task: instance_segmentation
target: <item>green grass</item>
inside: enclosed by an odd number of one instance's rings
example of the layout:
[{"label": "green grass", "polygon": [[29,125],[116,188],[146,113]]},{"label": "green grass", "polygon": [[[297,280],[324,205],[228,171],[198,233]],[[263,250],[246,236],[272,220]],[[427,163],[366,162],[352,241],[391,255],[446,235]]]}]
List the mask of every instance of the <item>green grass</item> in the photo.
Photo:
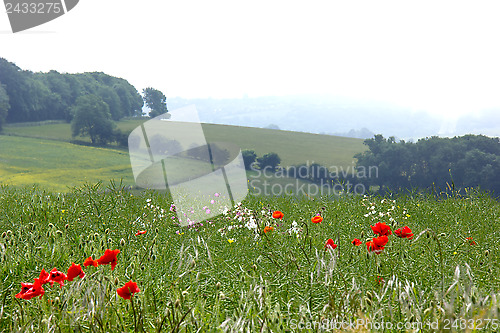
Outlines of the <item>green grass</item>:
[{"label": "green grass", "polygon": [[[353,156],[357,153],[365,151],[367,147],[363,145],[363,140],[326,135],[246,127],[225,125],[201,124],[208,142],[230,142],[236,144],[242,149],[254,149],[259,157],[270,152],[276,152],[282,159],[282,165],[287,166],[296,165],[307,161],[311,163],[316,162],[328,167],[334,166],[348,168],[353,166]],[[19,127],[4,127],[4,134],[38,138],[45,138],[64,141],[72,141],[70,124],[51,124],[50,125]],[[127,134],[145,121],[129,119],[118,122],[116,127]],[[91,142],[87,137],[76,137],[80,141]]]},{"label": "green grass", "polygon": [[[177,226],[169,197],[149,191],[134,195],[112,186],[106,194],[100,186],[87,186],[66,194],[55,194],[35,188],[21,189],[0,186],[0,330],[30,332],[197,332],[218,331],[273,332],[298,331],[317,332],[320,321],[353,323],[358,320],[411,326],[420,323],[439,326],[435,331],[425,327],[421,332],[473,332],[455,326],[476,324],[484,332],[498,332],[500,289],[499,245],[500,204],[487,195],[471,191],[463,197],[456,194],[437,198],[417,193],[387,198],[346,196],[334,201],[301,199],[295,197],[267,198],[250,196],[237,208],[233,208],[226,214],[190,227]],[[87,275],[72,282],[66,281],[64,287],[44,285],[45,296],[28,300],[14,298],[24,282],[32,282],[42,270],[58,269],[64,271],[74,262],[81,265],[87,257],[98,258],[106,249],[119,249],[118,264],[113,271],[106,265],[83,268]],[[386,222],[393,230],[408,225],[416,236],[410,240],[390,235],[388,243],[380,255],[368,253],[365,244],[357,247],[350,243],[355,237],[365,242],[375,237],[370,226],[381,221]],[[133,304],[117,296],[116,290],[130,280],[137,282],[140,291],[133,298]],[[337,249],[325,251],[324,244],[329,237],[338,245]],[[310,218],[319,213],[325,218],[321,224],[312,224]],[[281,210],[285,217],[278,221],[270,216],[274,210]],[[393,328],[385,332],[414,332],[419,330]],[[352,330],[342,329],[336,331],[367,332],[364,325]],[[263,228],[270,225],[275,229],[265,234]],[[145,235],[135,236],[137,230],[147,230]],[[292,230],[297,222],[297,234]]]},{"label": "green grass", "polygon": [[[52,190],[66,191],[73,186],[80,186],[86,182],[93,183],[98,181],[123,180],[124,184],[135,185],[126,148],[113,146],[99,148],[72,144],[70,124],[61,123],[36,126],[27,126],[5,127],[0,139],[0,184],[24,186],[36,183]],[[316,162],[328,167],[337,167],[349,172],[353,170],[355,154],[366,149],[361,140],[324,135],[234,126],[202,124],[208,142],[229,142],[237,145],[243,149],[254,149],[259,157],[270,152],[276,152],[282,159],[281,165],[286,167],[308,162]],[[125,132],[129,132],[141,124],[144,120],[129,120],[117,122],[117,127]],[[284,177],[273,177],[271,183],[280,185],[293,184],[295,188],[307,183]],[[266,193],[264,180],[261,176],[259,181],[254,179],[254,186]],[[88,138],[78,138],[78,140],[89,142]],[[185,169],[185,165],[180,165],[179,170]],[[190,167],[196,168],[194,161]],[[289,190],[294,191],[291,185]]]}]

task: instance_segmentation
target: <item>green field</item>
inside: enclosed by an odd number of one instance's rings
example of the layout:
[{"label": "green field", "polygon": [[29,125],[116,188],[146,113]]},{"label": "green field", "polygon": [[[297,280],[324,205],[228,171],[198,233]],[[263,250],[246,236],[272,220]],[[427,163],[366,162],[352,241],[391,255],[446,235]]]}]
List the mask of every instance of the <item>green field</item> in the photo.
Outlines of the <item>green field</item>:
[{"label": "green field", "polygon": [[[497,200],[472,190],[464,197],[450,193],[437,197],[416,193],[394,197],[343,197],[336,201],[309,200],[286,197],[278,198],[248,197],[242,204],[215,218],[185,227],[179,227],[169,197],[150,191],[133,194],[116,188],[105,194],[99,186],[80,188],[65,194],[53,194],[40,189],[17,189],[0,186],[0,331],[5,332],[403,332],[498,332],[500,301],[500,237],[500,206]],[[33,283],[43,269],[50,272],[54,267],[65,274],[72,262],[81,266],[86,276],[63,282],[64,286],[43,284],[44,295],[27,300],[15,297],[21,290],[21,283]],[[392,230],[384,249],[378,254],[369,251],[365,243],[377,236],[370,227],[379,222],[385,222]],[[107,249],[119,251],[114,271],[105,261],[96,267],[82,265],[86,258],[99,259]],[[127,300],[120,297],[116,291],[130,281],[135,282],[140,290]],[[396,230],[407,225],[415,235],[412,239],[396,237]],[[274,219],[271,214],[276,210],[283,211],[284,219]],[[338,246],[334,249],[324,249],[329,238]],[[319,214],[323,217],[322,223],[312,223],[311,218]],[[363,243],[357,247],[351,243],[356,237]]]},{"label": "green field", "polygon": [[[128,152],[125,148],[116,146],[102,147],[91,147],[72,143],[70,124],[48,124],[39,126],[6,126],[0,138],[0,184],[27,186],[35,183],[52,190],[66,191],[73,186],[79,186],[87,182],[94,183],[98,181],[121,180],[127,185],[134,185]],[[259,157],[270,152],[276,152],[282,159],[281,166],[291,166],[307,162],[311,163],[315,162],[330,167],[342,168],[351,172],[354,164],[353,156],[357,153],[366,150],[362,140],[324,135],[223,125],[202,124],[208,142],[231,142],[245,149],[254,149]],[[117,127],[127,133],[141,124],[144,120],[126,120],[117,123]],[[282,178],[273,181],[283,184],[297,181],[292,179]],[[89,142],[88,138],[75,138],[79,140]]]}]

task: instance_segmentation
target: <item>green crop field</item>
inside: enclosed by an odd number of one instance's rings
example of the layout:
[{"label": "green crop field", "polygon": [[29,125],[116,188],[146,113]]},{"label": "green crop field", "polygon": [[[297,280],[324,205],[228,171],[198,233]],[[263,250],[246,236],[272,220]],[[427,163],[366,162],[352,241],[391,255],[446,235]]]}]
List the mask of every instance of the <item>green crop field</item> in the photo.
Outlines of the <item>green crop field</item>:
[{"label": "green crop field", "polygon": [[[123,180],[124,184],[133,185],[134,183],[128,152],[125,148],[116,146],[102,147],[92,147],[69,143],[72,139],[70,125],[65,123],[36,126],[6,126],[0,138],[0,184],[4,184],[25,186],[36,183],[48,189],[60,191],[67,191],[69,187],[102,181],[106,183],[110,180],[118,181]],[[353,155],[366,149],[362,140],[324,135],[224,125],[202,124],[208,142],[231,142],[244,149],[253,149],[259,157],[270,152],[276,152],[282,159],[281,165],[286,167],[306,163],[316,162],[328,167],[342,168],[345,172],[352,172],[354,165]],[[127,133],[141,124],[144,120],[125,120],[117,123],[117,127]],[[284,177],[272,181],[279,184],[296,183],[300,185],[305,182]],[[263,185],[263,181],[254,181],[255,187],[259,188]],[[88,142],[88,138],[76,138]],[[262,187],[259,192],[266,193]]]},{"label": "green crop field", "polygon": [[[498,332],[500,301],[500,237],[500,204],[489,196],[470,190],[462,196],[455,193],[443,194],[439,197],[416,193],[396,197],[346,196],[334,201],[250,196],[239,205],[212,219],[181,227],[170,197],[151,191],[132,194],[115,187],[105,194],[98,185],[79,188],[65,194],[56,194],[34,188],[22,189],[0,186],[0,331],[8,332]],[[373,240],[385,244],[375,252],[366,243]],[[407,227],[412,230],[402,233],[400,228]],[[94,261],[97,267],[83,265]],[[34,283],[22,289],[21,283]],[[53,273],[45,278],[43,271]],[[358,238],[361,245],[352,244]],[[275,211],[283,212],[281,219]]]}]

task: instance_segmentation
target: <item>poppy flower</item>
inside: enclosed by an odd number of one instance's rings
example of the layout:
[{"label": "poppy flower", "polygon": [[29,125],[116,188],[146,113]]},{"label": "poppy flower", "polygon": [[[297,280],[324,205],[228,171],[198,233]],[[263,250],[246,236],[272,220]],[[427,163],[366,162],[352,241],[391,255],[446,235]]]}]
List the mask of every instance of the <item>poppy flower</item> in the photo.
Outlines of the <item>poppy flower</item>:
[{"label": "poppy flower", "polygon": [[34,283],[21,283],[22,286],[21,291],[17,294],[14,296],[17,298],[28,300],[34,297],[39,296],[40,296],[40,299],[44,294],[44,290],[41,283],[39,279],[35,279]]},{"label": "poppy flower", "polygon": [[43,269],[42,270],[39,276],[38,281],[39,281],[41,285],[48,283],[50,278],[50,274]]},{"label": "poppy flower", "polygon": [[284,215],[281,211],[274,211],[272,215],[273,218],[277,219],[281,219],[285,216]]},{"label": "poppy flower", "polygon": [[59,271],[55,268],[53,268],[49,273],[49,277],[48,281],[52,287],[55,282],[59,283],[61,289],[63,285],[64,287],[64,280],[68,279],[67,278],[67,277],[64,273]]},{"label": "poppy flower", "polygon": [[270,232],[274,230],[274,228],[272,227],[266,226],[264,229],[264,233]]},{"label": "poppy flower", "polygon": [[117,289],[117,291],[118,295],[124,299],[130,299],[135,293],[140,292],[140,289],[138,287],[136,282],[129,281],[122,287]]},{"label": "poppy flower", "polygon": [[413,234],[411,230],[408,226],[405,226],[405,227],[395,230],[394,233],[397,237],[404,238],[412,239],[414,235]]},{"label": "poppy flower", "polygon": [[374,238],[370,241],[366,243],[367,247],[367,250],[371,252],[375,252],[377,254],[381,253],[388,241],[388,237],[386,236],[379,236],[381,237]]},{"label": "poppy flower", "polygon": [[360,240],[356,238],[351,242],[351,243],[356,246],[358,246],[362,244],[361,240]]},{"label": "poppy flower", "polygon": [[375,234],[377,234],[381,236],[386,236],[391,235],[392,232],[391,231],[390,226],[387,225],[383,222],[378,222],[373,226],[371,226],[371,228]]},{"label": "poppy flower", "polygon": [[83,262],[84,267],[91,266],[97,267],[98,265],[98,264],[97,260],[93,260],[92,257],[88,257],[84,262],[84,264]]},{"label": "poppy flower", "polygon": [[137,236],[142,235],[146,233],[146,230],[141,230],[143,231],[139,231],[134,235]]},{"label": "poppy flower", "polygon": [[68,268],[67,275],[67,280],[70,281],[71,281],[78,276],[82,279],[85,275],[80,265],[76,265],[75,263],[71,263],[73,264]]},{"label": "poppy flower", "polygon": [[469,241],[469,245],[476,245],[476,243],[473,239],[472,237],[467,237],[466,240]]},{"label": "poppy flower", "polygon": [[104,255],[101,256],[97,261],[99,265],[104,265],[109,264],[111,265],[111,269],[114,270],[114,269],[117,264],[117,256],[120,252],[120,250],[112,250],[106,249]]},{"label": "poppy flower", "polygon": [[315,216],[310,220],[314,223],[320,223],[324,220],[323,219],[322,217],[318,215],[319,216]]},{"label": "poppy flower", "polygon": [[383,247],[382,248],[388,243],[388,237],[386,236],[378,236],[380,237],[373,238],[373,242],[379,247]]},{"label": "poppy flower", "polygon": [[325,250],[330,249],[334,250],[337,246],[332,239],[328,239],[325,244]]}]

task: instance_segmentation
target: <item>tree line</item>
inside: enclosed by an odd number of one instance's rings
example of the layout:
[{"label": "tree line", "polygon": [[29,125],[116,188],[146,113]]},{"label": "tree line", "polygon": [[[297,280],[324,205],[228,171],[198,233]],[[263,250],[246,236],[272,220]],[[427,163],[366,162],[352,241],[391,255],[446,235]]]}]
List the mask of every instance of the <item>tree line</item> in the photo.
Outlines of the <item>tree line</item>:
[{"label": "tree line", "polygon": [[381,191],[416,188],[423,189],[432,187],[444,189],[450,186],[457,188],[464,188],[479,187],[484,190],[500,193],[500,139],[488,137],[483,135],[468,135],[451,138],[432,137],[421,139],[414,143],[402,141],[396,142],[394,137],[385,138],[381,135],[375,135],[372,139],[364,140],[369,150],[355,156],[358,160],[357,167],[376,167],[378,171],[376,177],[370,177],[363,180],[368,186],[380,186]]},{"label": "tree line", "polygon": [[89,95],[95,95],[99,97],[108,105],[111,119],[118,120],[124,117],[142,114],[143,98],[138,92],[128,81],[99,72],[72,74],[65,74],[52,70],[47,73],[34,73],[23,69],[0,57],[0,123],[28,122],[59,119],[70,122],[73,118],[72,108],[80,96]]}]

